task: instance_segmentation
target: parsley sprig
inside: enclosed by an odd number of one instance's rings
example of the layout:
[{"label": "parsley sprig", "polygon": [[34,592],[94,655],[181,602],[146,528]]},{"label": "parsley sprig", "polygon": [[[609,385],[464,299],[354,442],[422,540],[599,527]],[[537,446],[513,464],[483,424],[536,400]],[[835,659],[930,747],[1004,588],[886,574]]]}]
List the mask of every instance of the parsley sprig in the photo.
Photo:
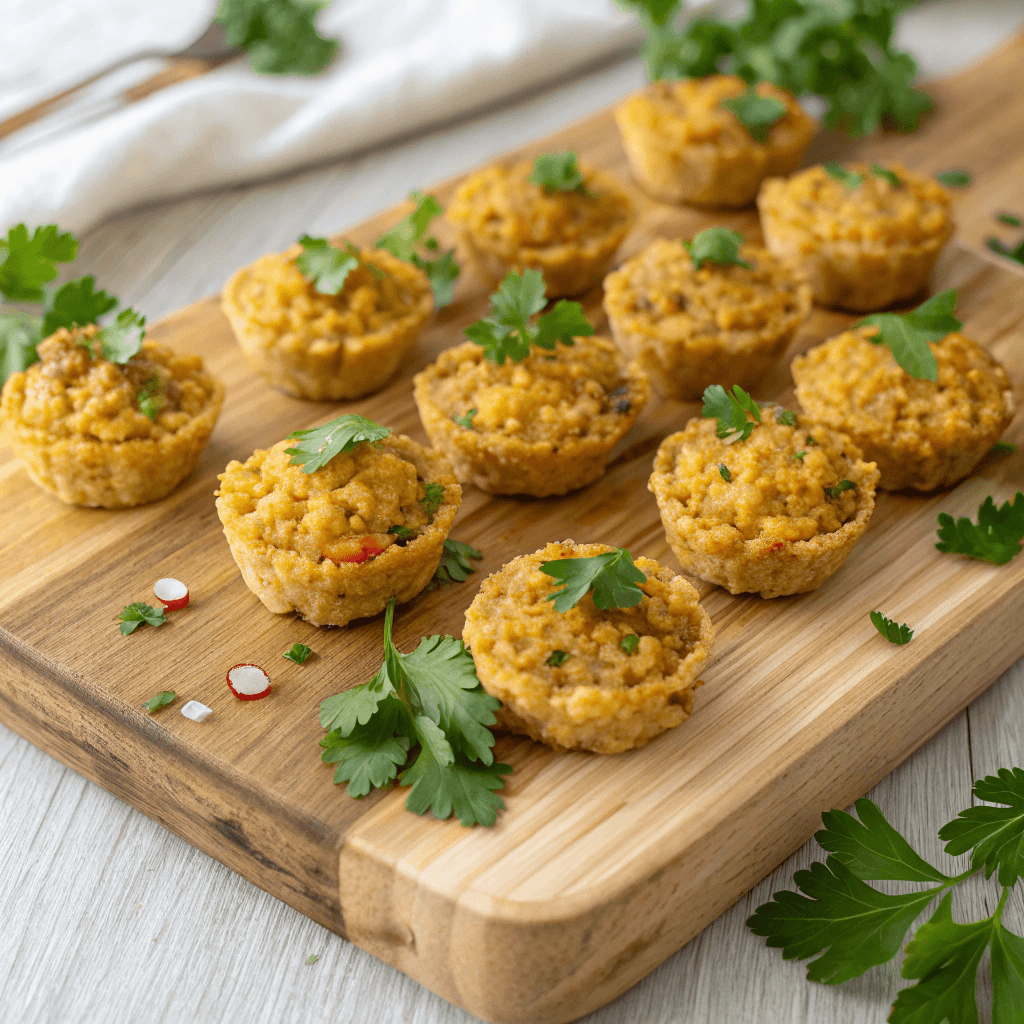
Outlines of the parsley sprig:
[{"label": "parsley sprig", "polygon": [[767,142],[771,127],[787,113],[787,105],[776,98],[761,96],[757,91],[753,83],[739,96],[723,100],[721,106],[731,111],[744,126],[753,140],[762,144]]},{"label": "parsley sprig", "polygon": [[288,439],[296,439],[300,442],[295,447],[284,449],[291,457],[289,465],[301,465],[304,473],[311,474],[324,466],[334,457],[344,452],[351,452],[359,443],[383,440],[391,433],[390,429],[357,414],[345,414],[318,427],[293,432],[288,435]]},{"label": "parsley sprig", "polygon": [[144,602],[133,602],[123,608],[118,617],[120,623],[119,630],[122,636],[126,636],[132,633],[141,625],[148,624],[154,627],[162,626],[166,621],[164,610],[155,608]]},{"label": "parsley sprig", "polygon": [[947,513],[938,513],[939,528],[937,532],[939,540],[935,547],[942,552],[958,553],[999,566],[1005,564],[1021,551],[1024,538],[1024,492],[1017,491],[1013,502],[1008,501],[997,507],[991,496],[987,497],[979,508],[977,525],[965,516],[955,520]]},{"label": "parsley sprig", "polygon": [[[494,792],[504,786],[501,776],[512,771],[511,766],[493,762],[494,737],[487,727],[493,725],[500,702],[481,689],[471,654],[461,641],[447,635],[424,638],[410,654],[402,654],[392,643],[394,601],[388,604],[384,627],[384,660],[378,672],[366,683],[322,701],[319,719],[327,734],[320,742],[323,762],[338,765],[333,776],[336,784],[347,782],[349,795],[358,798],[398,778],[400,785],[412,787],[405,807],[419,815],[431,809],[438,819],[447,819],[454,812],[464,825],[492,825],[505,802]],[[409,766],[410,751],[418,744],[420,750]]]},{"label": "parsley sprig", "polygon": [[364,261],[358,248],[348,241],[341,247],[334,246],[325,238],[302,235],[299,241],[304,250],[294,260],[300,271],[314,286],[317,292],[328,295],[337,295],[343,288],[349,274],[362,263],[377,278],[383,277],[383,271],[374,265]]},{"label": "parsley sprig", "polygon": [[561,586],[548,596],[557,611],[563,613],[575,606],[588,592],[592,591],[594,604],[600,609],[633,607],[641,603],[644,593],[638,586],[646,581],[646,575],[634,565],[631,555],[626,549],[615,549],[595,556],[545,561],[539,567],[541,571],[557,580]]},{"label": "parsley sprig", "polygon": [[542,188],[547,192],[577,192],[584,195],[590,195],[586,188],[583,174],[579,169],[576,152],[572,151],[564,151],[541,154],[537,156],[528,179],[532,183]]},{"label": "parsley sprig", "polygon": [[[975,806],[963,811],[937,833],[951,857],[971,853],[969,869],[951,877],[920,857],[870,800],[856,801],[856,817],[838,809],[822,814],[824,827],[814,838],[832,856],[793,876],[800,893],[779,892],[748,919],[748,927],[789,958],[818,957],[808,965],[808,980],[837,985],[895,957],[916,917],[941,895],[941,899],[929,921],[920,925],[906,949],[901,975],[918,983],[900,990],[889,1018],[890,1024],[941,1024],[945,1021],[978,1021],[975,990],[978,967],[985,951],[990,948],[993,997],[992,1024],[1014,1024],[1018,1021],[1024,985],[1024,939],[1004,928],[1001,918],[1009,890],[1024,873],[1024,769],[1014,768],[975,782],[974,799],[1003,806]],[[983,871],[987,879],[996,873],[1003,890],[993,915],[978,922],[959,924],[952,920],[950,890],[970,876]],[[874,880],[926,883],[928,888],[911,893],[881,892],[866,882]]]},{"label": "parsley sprig", "polygon": [[722,265],[736,265],[752,270],[752,265],[739,257],[739,250],[744,241],[743,236],[732,230],[720,227],[712,227],[697,233],[690,242],[684,240],[682,244],[689,254],[695,270],[699,270],[706,261]]},{"label": "parsley sprig", "polygon": [[320,10],[329,5],[329,0],[220,0],[214,20],[225,27],[227,44],[247,51],[251,70],[264,74],[317,74],[330,64],[338,50],[338,40],[320,35],[316,28],[315,20]]},{"label": "parsley sprig", "polygon": [[717,418],[716,436],[723,439],[728,443],[749,438],[756,424],[761,423],[761,410],[757,403],[738,385],[734,385],[731,392],[721,385],[710,385],[704,392],[703,397],[702,418]]},{"label": "parsley sprig", "polygon": [[531,319],[545,306],[545,285],[541,271],[526,268],[521,275],[511,270],[491,297],[491,316],[477,321],[465,329],[464,333],[470,340],[484,347],[484,357],[502,366],[506,358],[519,363],[527,358],[532,346],[554,351],[557,344],[573,345],[575,337],[592,335],[595,331],[578,302],[561,300],[534,323]]},{"label": "parsley sprig", "polygon": [[442,556],[434,577],[426,589],[431,590],[446,584],[465,582],[469,573],[476,572],[476,567],[470,563],[470,559],[479,560],[483,558],[482,552],[465,543],[449,538],[444,541]]}]

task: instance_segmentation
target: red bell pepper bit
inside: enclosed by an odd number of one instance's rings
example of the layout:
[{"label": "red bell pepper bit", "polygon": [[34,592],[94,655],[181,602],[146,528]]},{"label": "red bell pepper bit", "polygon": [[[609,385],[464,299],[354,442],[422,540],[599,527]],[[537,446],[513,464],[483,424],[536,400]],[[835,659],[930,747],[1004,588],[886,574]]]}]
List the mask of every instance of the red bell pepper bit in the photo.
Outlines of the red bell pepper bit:
[{"label": "red bell pepper bit", "polygon": [[361,564],[382,553],[384,549],[373,537],[363,537],[360,541],[359,549],[347,555],[337,557],[325,556],[337,564],[348,563]]}]

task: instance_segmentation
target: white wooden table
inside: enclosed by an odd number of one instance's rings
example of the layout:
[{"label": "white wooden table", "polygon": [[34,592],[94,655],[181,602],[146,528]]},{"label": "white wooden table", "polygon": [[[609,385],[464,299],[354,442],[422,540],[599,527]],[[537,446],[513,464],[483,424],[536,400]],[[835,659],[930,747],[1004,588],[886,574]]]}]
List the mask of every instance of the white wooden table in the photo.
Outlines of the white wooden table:
[{"label": "white wooden table", "polygon": [[[396,1024],[461,1024],[476,1020],[260,890],[0,726],[0,1021],[22,1024],[285,1024],[314,1021]],[[336,164],[266,182],[135,211],[99,227],[84,239],[74,272],[95,274],[100,284],[154,319],[219,289],[230,272],[267,251],[283,248],[300,234],[336,232],[403,198],[409,190],[465,170],[611,102],[643,81],[639,61],[630,59],[593,70],[515,103]],[[590,1024],[796,1024],[800,1022],[882,1024],[901,980],[890,964],[840,988],[809,984],[800,963],[786,962],[743,926],[749,913],[779,888],[790,887],[792,872],[824,856],[812,841],[632,991],[584,1019]],[[1024,660],[869,795],[924,855],[943,859],[935,831],[969,803],[972,780],[1024,761]],[[941,0],[912,13],[903,32],[933,74],[970,61],[1024,20],[1020,0]],[[981,883],[954,899],[954,913],[968,917],[992,913],[997,888]],[[1005,920],[1018,932],[1024,928],[1022,893],[1013,891]]]}]

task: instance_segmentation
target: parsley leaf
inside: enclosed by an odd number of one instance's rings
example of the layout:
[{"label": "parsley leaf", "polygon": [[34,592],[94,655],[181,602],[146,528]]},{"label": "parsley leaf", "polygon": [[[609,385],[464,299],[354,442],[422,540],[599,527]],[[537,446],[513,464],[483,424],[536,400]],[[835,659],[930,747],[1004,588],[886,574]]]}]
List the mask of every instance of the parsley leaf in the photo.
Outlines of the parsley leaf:
[{"label": "parsley leaf", "polygon": [[823,164],[823,168],[830,176],[844,185],[848,190],[852,190],[860,186],[863,182],[863,176],[858,173],[848,171],[837,162],[831,161]]},{"label": "parsley leaf", "polygon": [[938,173],[935,179],[946,187],[961,188],[971,184],[971,177],[966,171],[954,169]]},{"label": "parsley leaf", "polygon": [[993,987],[992,1024],[1015,1024],[1024,1018],[1024,939],[1002,927],[997,911],[997,919],[991,938],[990,965]]},{"label": "parsley leaf", "polygon": [[478,410],[475,407],[470,409],[461,417],[453,417],[454,422],[465,429],[472,429],[472,421]]},{"label": "parsley leaf", "polygon": [[39,316],[18,312],[0,313],[0,387],[12,373],[23,371],[38,359],[36,347],[42,339],[42,320]]},{"label": "parsley leaf", "polygon": [[682,242],[690,256],[695,270],[699,270],[706,261],[722,265],[736,265],[752,270],[751,264],[739,258],[739,249],[745,239],[739,233],[722,227],[711,227],[700,232],[689,242]]},{"label": "parsley leaf", "polygon": [[870,620],[880,634],[891,643],[898,645],[905,645],[913,638],[914,630],[906,624],[899,624],[877,611],[872,610],[869,614]]},{"label": "parsley leaf", "polygon": [[629,655],[633,654],[637,650],[639,643],[639,636],[635,634],[630,634],[621,638],[619,645],[624,652]]},{"label": "parsley leaf", "polygon": [[762,144],[767,142],[771,127],[785,115],[787,110],[786,104],[775,98],[762,96],[757,93],[755,86],[751,84],[744,93],[739,96],[723,100],[721,106],[731,111],[744,126],[753,140]]},{"label": "parsley leaf", "polygon": [[309,647],[300,643],[295,642],[289,650],[283,653],[283,657],[293,662],[298,665],[303,665],[313,652]]},{"label": "parsley leaf", "polygon": [[45,313],[43,323],[43,335],[48,336],[61,327],[70,328],[96,323],[99,317],[115,307],[118,301],[114,296],[102,290],[94,291],[95,279],[94,275],[88,275],[64,284],[53,296]]},{"label": "parsley leaf", "polygon": [[330,0],[220,0],[214,20],[225,27],[227,44],[247,50],[252,70],[264,74],[295,74],[312,75],[321,71],[331,63],[338,48],[338,40],[319,35],[314,22],[320,10],[327,6]]},{"label": "parsley leaf", "polygon": [[557,611],[564,613],[577,604],[592,589],[594,604],[600,609],[633,607],[641,603],[645,593],[637,586],[647,580],[645,574],[635,566],[627,549],[615,549],[596,556],[553,560],[540,564],[540,571],[558,580],[562,586],[548,596]]},{"label": "parsley leaf", "polygon": [[482,552],[467,544],[448,538],[444,542],[442,556],[429,590],[441,585],[454,582],[463,582],[467,579],[468,573],[475,572],[476,568],[470,564],[469,559],[479,560],[483,558]]},{"label": "parsley leaf", "polygon": [[947,513],[938,513],[938,533],[939,541],[935,547],[942,552],[959,553],[997,565],[1004,565],[1020,552],[1024,538],[1024,492],[1018,491],[1012,503],[1008,501],[998,507],[994,503],[992,497],[988,496],[978,510],[978,523],[974,524],[968,517],[961,517],[956,521]]},{"label": "parsley leaf", "polygon": [[141,706],[151,713],[164,706],[172,702],[176,697],[175,691],[163,691],[143,703]]},{"label": "parsley leaf", "polygon": [[802,450],[793,453],[789,456],[792,459],[798,460],[802,462],[808,452],[806,450]]},{"label": "parsley leaf", "polygon": [[528,180],[548,192],[577,192],[587,195],[584,178],[578,166],[577,154],[573,151],[540,154],[536,158]]},{"label": "parsley leaf", "polygon": [[986,244],[989,249],[1001,256],[1015,261],[1024,265],[1024,241],[1022,241],[1016,246],[1012,248],[1007,246],[997,238],[992,237],[986,240]]},{"label": "parsley leaf", "polygon": [[776,422],[786,426],[793,427],[797,427],[797,419],[794,411],[777,406],[773,409]]},{"label": "parsley leaf", "polygon": [[841,479],[836,485],[827,487],[823,489],[826,496],[833,499],[838,498],[843,491],[855,489],[855,484],[851,481],[847,479]]},{"label": "parsley leaf", "polygon": [[348,795],[357,798],[365,796],[373,789],[385,786],[397,776],[399,768],[406,763],[412,739],[406,706],[397,696],[387,696],[380,701],[367,723],[354,726],[345,735],[338,731],[330,732],[321,742],[323,763],[338,764],[334,774],[334,783],[341,784],[348,781]]},{"label": "parsley leaf", "polygon": [[431,521],[434,515],[444,502],[444,488],[441,484],[432,481],[424,483],[425,493],[423,498],[419,500]]},{"label": "parsley leaf", "polygon": [[124,637],[135,631],[140,625],[147,624],[156,627],[163,625],[166,621],[164,610],[155,608],[143,602],[135,602],[124,607],[118,617],[120,622],[119,631]]},{"label": "parsley leaf", "polygon": [[74,261],[77,254],[78,241],[71,233],[64,233],[54,224],[37,227],[30,238],[26,225],[22,223],[9,229],[5,240],[0,237],[0,292],[8,301],[39,302],[44,300],[42,285],[54,279],[58,273],[56,264]]},{"label": "parsley leaf", "polygon": [[314,964],[319,960],[319,956],[316,954],[310,954],[307,958],[305,962],[306,965],[310,965]]},{"label": "parsley leaf", "polygon": [[391,433],[390,429],[357,414],[345,414],[318,427],[289,433],[288,438],[300,440],[296,447],[285,449],[286,453],[292,456],[289,465],[302,465],[304,473],[312,473],[326,465],[330,460],[339,454],[352,451],[359,443],[383,440]]},{"label": "parsley leaf", "polygon": [[720,385],[710,385],[704,392],[703,397],[702,418],[718,418],[716,436],[723,439],[728,443],[738,440],[746,440],[754,429],[755,423],[748,419],[748,413],[753,416],[757,424],[761,422],[760,406],[738,385],[734,385],[731,393]]},{"label": "parsley leaf", "polygon": [[719,472],[722,478],[727,482],[731,482],[732,480],[731,473],[727,466],[723,463],[719,463],[718,466]]},{"label": "parsley leaf", "polygon": [[145,317],[130,307],[120,312],[114,324],[108,325],[97,332],[88,344],[94,355],[98,350],[100,358],[119,364],[125,364],[140,351],[145,334]]},{"label": "parsley leaf", "polygon": [[876,162],[871,163],[871,173],[888,181],[893,187],[898,188],[902,186],[903,182],[894,172],[883,167]]},{"label": "parsley leaf", "polygon": [[164,401],[161,395],[162,387],[162,381],[159,375],[155,373],[143,384],[136,397],[138,408],[149,418],[154,422]]},{"label": "parsley leaf", "polygon": [[571,654],[561,649],[554,649],[545,661],[546,665],[553,667],[559,667],[571,658]]},{"label": "parsley leaf", "polygon": [[295,258],[296,266],[321,294],[336,295],[341,291],[348,276],[360,263],[359,252],[349,242],[344,250],[334,246],[324,238],[315,238],[308,235],[303,235],[300,241],[305,251]]},{"label": "parsley leaf", "polygon": [[995,454],[1012,454],[1016,452],[1016,446],[1010,442],[997,441],[990,450],[990,453]]},{"label": "parsley leaf", "polygon": [[1024,226],[1024,221],[1021,217],[1004,212],[997,215],[996,219],[1003,224],[1014,227],[1019,227]]},{"label": "parsley leaf", "polygon": [[933,381],[937,380],[937,363],[928,343],[941,341],[950,333],[960,330],[963,324],[954,314],[957,293],[952,288],[934,296],[909,313],[901,315],[889,312],[873,314],[862,319],[856,326],[875,325],[879,330],[868,340],[875,344],[884,344],[889,348],[898,364],[909,374],[915,378]]},{"label": "parsley leaf", "polygon": [[408,540],[415,536],[414,531],[406,527],[397,524],[390,527],[387,532],[397,538],[399,542]]}]

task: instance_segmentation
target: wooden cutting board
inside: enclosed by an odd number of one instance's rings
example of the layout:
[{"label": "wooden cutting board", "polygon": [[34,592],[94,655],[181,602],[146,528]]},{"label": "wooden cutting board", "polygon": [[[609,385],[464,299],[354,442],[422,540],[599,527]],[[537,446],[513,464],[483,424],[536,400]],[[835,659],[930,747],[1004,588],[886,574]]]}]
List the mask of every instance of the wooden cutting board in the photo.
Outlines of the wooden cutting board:
[{"label": "wooden cutting board", "polygon": [[[961,486],[929,497],[882,493],[870,527],[840,572],[814,594],[766,601],[701,585],[718,637],[691,720],[638,751],[616,757],[557,755],[518,737],[500,738],[497,754],[515,766],[496,828],[471,828],[406,813],[401,789],[352,801],[319,761],[317,709],[322,698],[368,679],[381,660],[381,618],[333,631],[267,612],[244,586],[223,538],[211,495],[225,463],[339,413],[338,406],[304,403],[274,392],[250,372],[213,297],[155,324],[151,336],[204,357],[229,388],[223,415],[195,475],[160,504],[123,512],[66,508],[33,486],[6,446],[0,450],[0,721],[276,896],[470,1011],[496,1024],[553,1024],[574,1019],[618,996],[700,930],[815,832],[821,809],[850,804],[930,737],[1023,654],[1024,555],[1000,569],[934,550],[936,513],[972,514],[987,493],[1003,501],[1024,484],[1024,454],[989,456]],[[959,233],[938,267],[934,288],[958,287],[965,328],[1003,362],[1024,405],[1024,276],[982,248],[1000,210],[1024,212],[1024,42],[1022,37],[965,74],[930,86],[937,109],[917,134],[881,136],[856,144],[832,134],[817,139],[807,162],[838,157],[893,158],[926,173],[965,167],[976,183],[957,198]],[[397,614],[396,641],[407,651],[426,633],[460,634],[464,613],[485,574],[551,540],[606,541],[675,565],[646,484],[658,442],[698,411],[694,405],[654,401],[617,450],[603,479],[565,499],[519,502],[468,489],[452,535],[484,550],[480,571],[466,583],[422,595]],[[384,392],[347,407],[423,441],[409,379],[485,310],[487,289],[467,271],[459,282],[456,302],[430,321],[408,366]],[[653,237],[686,235],[718,222],[758,236],[752,210],[718,216],[643,201],[643,216],[620,256],[633,255]],[[187,581],[194,599],[164,627],[121,638],[115,619],[124,603],[151,598],[152,582],[167,574]],[[599,113],[521,152],[570,148],[628,179],[624,157],[609,112]],[[270,670],[275,692],[263,702],[240,703],[225,688],[224,671],[238,661],[256,661]],[[889,646],[868,623],[872,607],[913,625],[918,633],[908,647]],[[839,331],[851,318],[817,310],[789,356]],[[787,358],[756,397],[792,401]],[[395,209],[348,233],[367,243],[405,211]],[[180,694],[177,703],[147,716],[140,702],[165,688]],[[193,697],[215,710],[201,725],[177,713]],[[300,668],[280,657],[297,640],[318,655]],[[605,324],[597,290],[585,302],[599,329]],[[1024,444],[1021,414],[1006,437]],[[454,185],[434,190],[445,203]]]}]

